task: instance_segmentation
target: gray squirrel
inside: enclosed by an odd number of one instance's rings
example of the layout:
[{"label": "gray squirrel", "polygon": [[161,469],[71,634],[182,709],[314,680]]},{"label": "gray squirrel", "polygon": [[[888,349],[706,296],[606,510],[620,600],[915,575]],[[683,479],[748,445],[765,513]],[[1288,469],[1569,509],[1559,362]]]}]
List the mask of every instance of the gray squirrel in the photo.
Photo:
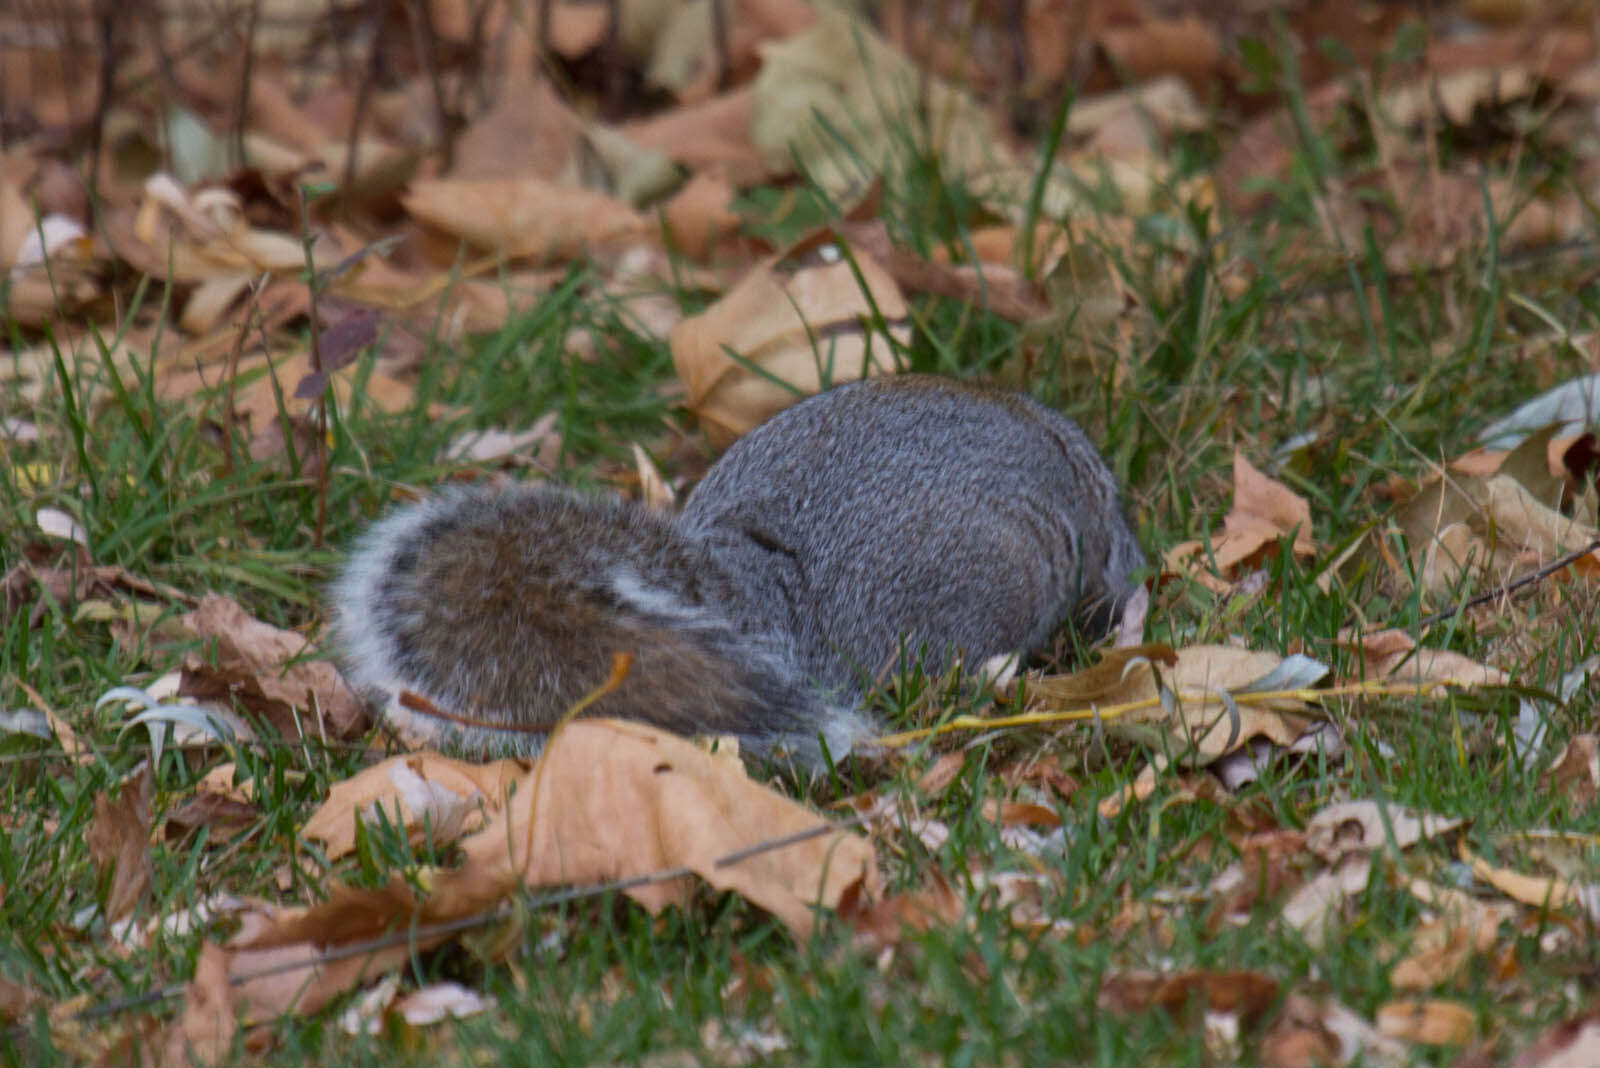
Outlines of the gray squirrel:
[{"label": "gray squirrel", "polygon": [[584,713],[642,721],[684,734],[730,734],[758,753],[779,751],[813,768],[873,736],[878,726],[859,706],[865,690],[906,651],[940,671],[958,655],[969,665],[1040,649],[1068,617],[1101,630],[1118,617],[1145,557],[1122,512],[1116,480],[1079,426],[1029,398],[931,376],[905,375],[841,385],[790,407],[736,442],[711,469],[675,518],[623,502],[544,487],[495,492],[456,489],[399,509],[368,529],[332,590],[336,636],[351,684],[378,703],[386,722],[460,752],[534,752],[567,711],[606,685],[617,653],[633,655],[628,674]]}]

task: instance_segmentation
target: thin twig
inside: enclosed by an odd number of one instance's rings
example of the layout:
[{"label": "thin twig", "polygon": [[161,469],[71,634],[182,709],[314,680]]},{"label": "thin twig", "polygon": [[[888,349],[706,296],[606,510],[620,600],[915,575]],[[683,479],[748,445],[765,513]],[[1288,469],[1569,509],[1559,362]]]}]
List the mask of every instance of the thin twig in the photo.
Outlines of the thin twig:
[{"label": "thin twig", "polygon": [[[230,986],[237,987],[256,980],[376,953],[382,950],[485,927],[509,919],[513,908],[506,906],[449,921],[414,927],[389,935],[355,942],[296,960],[282,962],[229,977]],[[536,909],[599,897],[695,875],[689,867],[679,866],[597,884],[566,888],[531,898],[526,907]],[[807,830],[769,839],[713,860],[713,868],[727,867],[764,853],[861,825],[867,816],[857,814],[838,822],[825,822]],[[88,1007],[73,1015],[78,1020],[98,1018],[152,1005],[181,996],[188,984],[176,983],[140,994]]]},{"label": "thin twig", "polygon": [[1584,557],[1600,550],[1600,539],[1596,539],[1583,548],[1567,554],[1531,573],[1515,580],[1469,598],[1457,604],[1422,618],[1417,625],[1419,630],[1425,629],[1467,610],[1506,597],[1534,584],[1567,567]]},{"label": "thin twig", "polygon": [[729,40],[729,31],[725,0],[709,0],[713,43],[717,64],[717,74],[714,84],[714,91],[720,92],[730,84],[732,79],[732,64]]}]

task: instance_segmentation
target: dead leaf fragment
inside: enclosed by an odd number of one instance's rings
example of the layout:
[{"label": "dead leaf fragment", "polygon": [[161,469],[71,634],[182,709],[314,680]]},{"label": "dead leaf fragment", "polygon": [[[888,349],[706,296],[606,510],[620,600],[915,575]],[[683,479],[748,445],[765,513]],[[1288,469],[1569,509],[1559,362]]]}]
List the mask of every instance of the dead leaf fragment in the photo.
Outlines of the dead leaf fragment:
[{"label": "dead leaf fragment", "polygon": [[1242,450],[1236,450],[1234,458],[1234,503],[1231,515],[1261,520],[1269,524],[1283,535],[1292,536],[1295,555],[1312,556],[1316,552],[1312,536],[1312,521],[1309,503],[1303,497],[1262,473],[1249,462]]},{"label": "dead leaf fragment", "polygon": [[[503,885],[541,886],[599,882],[685,867],[719,890],[732,890],[780,918],[801,938],[809,934],[815,922],[814,906],[833,908],[846,888],[861,881],[876,895],[877,873],[872,847],[863,838],[840,831],[722,865],[720,860],[764,841],[824,826],[821,816],[746,777],[741,764],[712,756],[677,736],[635,724],[596,719],[574,721],[551,738],[540,761],[520,785],[511,804],[483,830],[463,841],[464,871],[477,880],[489,875]],[[684,899],[691,886],[685,879],[630,889],[627,894],[653,912]]]},{"label": "dead leaf fragment", "polygon": [[716,446],[724,446],[803,396],[818,392],[825,382],[835,384],[895,370],[897,349],[910,341],[906,304],[892,277],[868,255],[858,251],[851,261],[807,258],[798,263],[770,259],[756,267],[728,293],[700,314],[681,320],[671,330],[670,343],[675,368],[686,387],[688,404]]},{"label": "dead leaf fragment", "polygon": [[1459,851],[1462,859],[1469,864],[1475,877],[1492,886],[1508,897],[1523,904],[1542,909],[1558,909],[1583,902],[1581,890],[1568,880],[1555,876],[1532,876],[1504,867],[1496,866],[1473,854],[1463,846]]},{"label": "dead leaf fragment", "polygon": [[663,209],[664,220],[675,247],[693,260],[704,262],[723,238],[736,233],[741,223],[741,216],[731,208],[736,193],[731,183],[718,175],[702,173],[696,175],[667,202]]},{"label": "dead leaf fragment", "polygon": [[1574,736],[1553,760],[1542,780],[1542,788],[1562,795],[1571,800],[1574,811],[1582,811],[1593,807],[1600,793],[1600,735],[1587,733]]},{"label": "dead leaf fragment", "polygon": [[1592,1010],[1562,1022],[1546,1031],[1536,1042],[1514,1060],[1509,1068],[1585,1068],[1600,1062],[1600,1010]]},{"label": "dead leaf fragment", "polygon": [[864,890],[865,884],[847,888],[837,907],[841,918],[855,930],[855,943],[858,948],[872,952],[899,945],[907,935],[956,924],[966,914],[965,902],[946,877],[935,869],[930,874],[922,887],[875,900]]},{"label": "dead leaf fragment", "polygon": [[1309,503],[1302,497],[1259,471],[1248,461],[1241,450],[1236,450],[1234,461],[1234,504],[1224,519],[1224,530],[1207,542],[1185,541],[1171,547],[1164,556],[1163,573],[1188,576],[1219,592],[1227,592],[1242,569],[1255,566],[1284,539],[1290,539],[1294,555],[1312,559],[1316,554]]},{"label": "dead leaf fragment", "polygon": [[1362,676],[1369,678],[1393,677],[1408,683],[1443,683],[1465,688],[1480,686],[1502,686],[1509,683],[1510,677],[1506,672],[1474,661],[1462,654],[1447,650],[1419,648],[1409,634],[1401,630],[1392,628],[1361,634],[1354,647],[1363,660]]},{"label": "dead leaf fragment", "polygon": [[1410,887],[1412,893],[1430,909],[1430,914],[1415,931],[1406,956],[1390,970],[1391,985],[1398,990],[1424,990],[1449,982],[1462,972],[1474,955],[1488,952],[1495,944],[1501,924],[1516,919],[1516,906],[1501,902],[1486,902],[1456,889],[1437,886],[1422,880],[1414,880]]},{"label": "dead leaf fragment", "polygon": [[431,179],[414,181],[401,201],[414,217],[481,250],[509,258],[527,259],[540,263],[567,261],[595,251],[614,250],[647,233],[650,223],[626,204],[605,194],[561,185],[534,176],[502,179]]},{"label": "dead leaf fragment", "polygon": [[203,699],[229,695],[269,718],[286,736],[296,736],[303,727],[301,716],[312,714],[312,728],[339,739],[355,737],[365,726],[365,710],[330,662],[304,659],[312,647],[303,636],[256,620],[232,599],[215,594],[206,596],[195,610],[180,618],[181,626],[216,649],[216,664],[198,653],[186,656],[182,695]]},{"label": "dead leaf fragment", "polygon": [[1330,868],[1317,874],[1297,888],[1284,905],[1280,915],[1282,922],[1300,932],[1308,945],[1318,949],[1325,944],[1347,901],[1365,890],[1371,878],[1372,865],[1370,856],[1363,853],[1352,853],[1342,858]]},{"label": "dead leaf fragment", "polygon": [[1446,833],[1462,825],[1464,819],[1443,817],[1428,813],[1418,813],[1399,805],[1383,804],[1370,800],[1333,803],[1314,815],[1307,825],[1307,849],[1332,864],[1351,853],[1370,853],[1390,844],[1403,851],[1420,841]]},{"label": "dead leaf fragment", "polygon": [[[538,763],[516,780],[514,798],[481,831],[460,841],[461,866],[431,874],[428,896],[420,898],[402,877],[379,889],[359,890],[334,883],[324,904],[299,908],[262,908],[245,914],[233,943],[230,975],[244,982],[238,997],[252,1017],[314,1011],[354,984],[403,965],[413,954],[454,936],[427,927],[493,911],[520,887],[590,884],[688,870],[719,890],[732,890],[781,919],[801,939],[813,930],[817,907],[835,909],[848,892],[867,902],[882,895],[873,848],[865,838],[830,827],[818,814],[749,779],[737,758],[711,754],[675,735],[637,724],[586,718],[553,733]],[[686,899],[694,884],[688,875],[631,886],[625,893],[653,912]],[[398,927],[414,932],[409,942],[330,959],[328,952],[382,937]],[[504,763],[462,775],[494,787],[508,769]],[[349,789],[350,799],[370,796],[379,775]],[[355,801],[344,799],[333,822],[344,824],[355,810]]]},{"label": "dead leaf fragment", "polygon": [[168,1068],[187,1066],[203,1068],[224,1063],[231,1053],[237,1029],[237,1011],[229,978],[229,951],[207,940],[202,946],[191,981],[186,985],[182,1014],[174,1027],[169,1030],[163,1063]]},{"label": "dead leaf fragment", "polygon": [[489,1011],[497,1002],[491,997],[480,994],[454,982],[440,982],[423,987],[396,1000],[391,1009],[413,1027],[430,1026],[448,1019],[459,1019]]},{"label": "dead leaf fragment", "polygon": [[1262,1063],[1270,1068],[1315,1068],[1359,1062],[1372,1068],[1400,1068],[1411,1063],[1410,1051],[1402,1042],[1383,1034],[1347,1007],[1335,1001],[1293,994],[1285,1001],[1282,1012],[1262,1040]]},{"label": "dead leaf fragment", "polygon": [[147,761],[132,775],[113,790],[102,791],[95,796],[94,814],[86,837],[90,852],[103,877],[110,876],[110,885],[103,908],[107,922],[116,923],[129,917],[152,886],[153,870],[150,847],[153,778]]},{"label": "dead leaf fragment", "polygon": [[1467,1007],[1457,1002],[1438,999],[1407,999],[1387,1003],[1378,1009],[1375,1022],[1380,1033],[1386,1036],[1424,1045],[1465,1045],[1476,1034],[1476,1015]]},{"label": "dead leaf fragment", "polygon": [[1190,971],[1166,974],[1150,972],[1131,972],[1109,975],[1102,981],[1096,1002],[1102,1008],[1123,1013],[1158,1008],[1180,1019],[1184,1011],[1197,1004],[1208,1012],[1235,1015],[1246,1028],[1252,1028],[1261,1020],[1276,998],[1279,988],[1278,981],[1260,971]]},{"label": "dead leaf fragment", "polygon": [[332,786],[328,797],[302,828],[302,835],[323,842],[325,855],[332,861],[354,849],[357,822],[376,820],[378,814],[417,837],[427,831],[436,844],[445,844],[481,826],[485,812],[500,811],[515,782],[527,772],[527,764],[509,758],[486,764],[467,763],[428,750],[390,758]]},{"label": "dead leaf fragment", "polygon": [[748,131],[773,173],[785,173],[796,166],[837,196],[860,184],[864,165],[878,174],[892,167],[907,130],[925,131],[930,141],[918,147],[938,158],[940,171],[948,180],[976,182],[990,172],[1014,163],[1005,139],[986,112],[968,94],[938,78],[930,78],[864,20],[823,6],[814,25],[804,32],[762,48],[762,67],[753,84],[754,104]]}]

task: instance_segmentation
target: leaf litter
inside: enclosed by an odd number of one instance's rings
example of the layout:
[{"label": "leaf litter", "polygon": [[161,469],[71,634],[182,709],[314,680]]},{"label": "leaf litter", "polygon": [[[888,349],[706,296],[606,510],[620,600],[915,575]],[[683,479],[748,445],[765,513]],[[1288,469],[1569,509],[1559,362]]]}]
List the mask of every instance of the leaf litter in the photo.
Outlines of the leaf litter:
[{"label": "leaf litter", "polygon": [[[717,440],[730,440],[792,399],[771,377],[814,390],[828,361],[833,378],[898,369],[927,293],[1038,326],[1071,299],[1078,356],[1126,384],[1130,343],[1152,312],[1128,278],[1137,229],[1183,205],[1220,202],[1247,218],[1286,187],[1298,138],[1288,105],[1258,101],[1212,178],[1174,178],[1170,148],[1209,121],[1197,99],[1235,104],[1251,95],[1227,20],[1151,14],[1139,5],[1028,4],[1020,44],[1027,79],[1014,85],[1004,36],[982,25],[956,50],[942,5],[903,5],[881,24],[796,2],[732,4],[725,42],[690,8],[653,22],[640,5],[617,4],[616,45],[676,106],[607,123],[587,118],[535,70],[530,35],[510,33],[506,79],[445,152],[449,116],[424,106],[425,80],[399,72],[355,130],[357,86],[342,76],[290,77],[280,63],[258,68],[239,168],[220,135],[233,86],[186,56],[181,83],[206,88],[170,111],[133,92],[111,102],[112,157],[84,168],[32,143],[0,167],[0,255],[7,315],[29,345],[8,355],[9,393],[33,408],[54,395],[57,359],[86,374],[91,415],[113,402],[99,371],[149,374],[161,399],[208,413],[268,462],[315,443],[318,405],[408,410],[425,345],[494,331],[548,293],[578,261],[605,287],[695,283],[710,303],[686,319],[675,303],[648,332],[669,341],[687,407]],[[825,819],[746,779],[740,763],[629,727],[572,723],[538,764],[467,765],[424,752],[387,760],[336,787],[303,830],[335,861],[384,823],[453,850],[454,863],[371,891],[335,885],[322,905],[247,905],[238,936],[202,946],[181,1016],[153,1042],[163,1063],[213,1063],[235,1046],[238,1012],[304,1011],[399,965],[430,938],[368,950],[360,942],[494,908],[520,887],[647,879],[680,869],[749,898],[803,939],[823,907],[838,909],[868,951],[894,951],[909,930],[970,922],[969,888],[1019,925],[1064,936],[1059,885],[1039,872],[972,864],[967,887],[933,869],[923,887],[886,894],[875,864],[899,847],[898,800],[880,798],[869,839],[840,830],[723,865],[717,862]],[[1404,1063],[1409,1043],[1466,1045],[1478,1028],[1441,989],[1482,957],[1509,968],[1503,935],[1543,916],[1594,921],[1593,844],[1554,834],[1496,840],[1493,861],[1459,846],[1454,870],[1439,856],[1453,821],[1372,800],[1336,800],[1299,827],[1264,825],[1227,841],[1241,859],[1207,888],[1226,923],[1263,908],[1315,941],[1344,929],[1351,900],[1377,881],[1405,887],[1424,908],[1413,942],[1389,973],[1400,997],[1365,1019],[1307,984],[1254,972],[1119,972],[1103,984],[1107,1009],[1200,1012],[1208,1051],[1228,1061],[1255,1035],[1265,1064]],[[1026,677],[1021,715],[959,718],[890,742],[1073,724],[1148,758],[1128,791],[1096,799],[1107,818],[1169,786],[1173,804],[1218,803],[1295,747],[1337,760],[1353,698],[1505,686],[1515,674],[1429,643],[1429,633],[1353,625],[1319,658],[1215,644],[1114,650],[1079,676]],[[1489,454],[1448,463],[1346,552],[1319,545],[1310,503],[1236,449],[1232,503],[1219,531],[1169,549],[1156,592],[1191,582],[1226,600],[1263,597],[1277,553],[1318,569],[1325,588],[1368,570],[1443,607],[1469,583],[1505,585],[1595,541],[1592,375],[1529,402],[1483,432]],[[1579,198],[1545,193],[1521,201],[1503,179],[1442,171],[1406,143],[1523,110],[1553,91],[1594,102],[1593,45],[1569,25],[1545,26],[1536,55],[1514,24],[1427,44],[1427,75],[1329,81],[1320,49],[1305,48],[1306,106],[1330,139],[1373,137],[1380,166],[1324,181],[1289,271],[1336,264],[1370,235],[1390,270],[1451,265],[1494,232],[1506,250],[1574,236]],[[360,738],[361,710],[301,634],[264,625],[232,601],[190,595],[93,559],[94,541],[63,494],[22,552],[7,558],[6,611],[39,619],[57,601],[135,650],[170,606],[199,606],[157,634],[221,654],[186,656],[181,677],[140,684],[151,708],[175,698],[220,720],[241,708],[283,737]],[[799,168],[844,200],[905,166],[906,129],[925,129],[944,177],[969,184],[984,211],[965,248],[914,249],[867,210],[785,248],[752,241],[740,196]],[[193,787],[207,807],[152,812],[153,768],[95,798],[91,851],[105,878],[105,918],[127,922],[149,903],[151,843],[176,828],[247,823],[257,799],[230,761]],[[1060,848],[1061,808],[1082,782],[1052,757],[1009,764],[978,811],[1021,860]],[[7,96],[47,129],[70,129],[93,111],[86,80],[67,76],[63,45],[25,34],[38,79]],[[1035,105],[1075,69],[1084,90],[1053,160],[1015,138],[983,95],[1001,89]],[[555,3],[548,12],[548,49],[574,63],[612,47],[599,5]],[[1592,731],[1538,756],[1549,790],[1591,808],[1599,776]],[[125,307],[130,272],[171,283],[171,306],[144,308],[108,338],[71,320],[92,308]],[[1330,32],[1366,63],[1389,45],[1389,24],[1331,11],[1331,24],[1284,20],[1306,42]],[[1597,1027],[1578,1014],[1523,1051],[1518,1066],[1584,1062]],[[910,795],[912,807],[957,787],[969,754],[941,755]],[[526,453],[557,464],[560,431],[506,435],[480,462]],[[75,762],[95,760],[71,721],[23,682],[24,692]],[[684,901],[696,885],[688,873],[624,891],[652,911]],[[474,12],[441,2],[437,30],[454,48],[470,46]],[[1199,249],[1180,240],[1160,249],[1169,285],[1183,278]],[[169,142],[163,168],[130,164],[154,128]],[[310,20],[274,22],[258,43],[286,50]],[[376,989],[356,1027],[399,1009],[393,985]],[[6,454],[18,484],[47,486],[54,473]],[[434,1013],[470,1009],[471,994],[442,990]],[[1220,285],[1242,293],[1250,272],[1220,262]],[[933,849],[940,820],[903,821]],[[5,987],[8,1020],[37,995]],[[592,359],[599,343],[573,332],[572,358]],[[1573,560],[1574,582],[1596,577],[1593,552]],[[508,8],[488,5],[489,26],[515,26]],[[706,268],[690,277],[665,248]],[[550,797],[584,799],[567,818]],[[104,201],[91,214],[83,173]]]}]

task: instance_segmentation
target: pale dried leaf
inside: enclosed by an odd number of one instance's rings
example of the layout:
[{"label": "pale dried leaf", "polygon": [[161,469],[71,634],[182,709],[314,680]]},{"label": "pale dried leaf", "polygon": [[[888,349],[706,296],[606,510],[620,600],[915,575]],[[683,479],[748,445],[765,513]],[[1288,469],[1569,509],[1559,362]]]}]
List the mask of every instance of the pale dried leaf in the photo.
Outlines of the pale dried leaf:
[{"label": "pale dried leaf", "polygon": [[[974,181],[1016,164],[989,115],[967,94],[940,79],[930,78],[879,36],[870,24],[840,11],[824,8],[811,28],[795,36],[768,44],[762,51],[762,67],[754,82],[754,111],[750,120],[750,136],[774,173],[785,173],[798,163],[810,177],[835,194],[843,194],[863,182],[863,165],[877,173],[893,168],[898,146],[905,144],[905,129],[928,131],[933,139],[919,148],[938,157],[940,174],[949,182]],[[842,134],[852,146],[844,150],[830,130]]]},{"label": "pale dried leaf", "polygon": [[1340,860],[1333,867],[1318,874],[1300,886],[1285,904],[1280,914],[1282,922],[1300,932],[1308,945],[1318,949],[1325,944],[1346,902],[1365,891],[1371,876],[1371,861],[1369,855],[1353,853]]},{"label": "pale dried leaf", "polygon": [[1386,1003],[1378,1008],[1375,1022],[1380,1033],[1386,1036],[1424,1045],[1466,1045],[1477,1032],[1476,1014],[1466,1006],[1456,1002],[1439,999],[1407,999]]},{"label": "pale dried leaf", "polygon": [[1265,521],[1283,536],[1292,536],[1294,552],[1298,555],[1312,556],[1316,553],[1312,534],[1312,521],[1309,503],[1303,497],[1262,473],[1249,462],[1242,450],[1236,450],[1234,457],[1234,503],[1225,524],[1230,524],[1237,516],[1240,520]]},{"label": "pale dried leaf", "polygon": [[301,834],[324,843],[324,854],[331,860],[346,855],[354,848],[357,822],[376,822],[379,815],[418,838],[428,829],[437,845],[447,843],[482,826],[485,814],[499,812],[514,785],[528,770],[522,762],[506,759],[487,764],[467,763],[428,750],[390,758],[332,786],[325,802],[311,815]]},{"label": "pale dried leaf", "polygon": [[1418,648],[1409,634],[1402,630],[1391,628],[1362,634],[1353,644],[1362,661],[1360,676],[1368,678],[1393,678],[1410,683],[1440,682],[1463,687],[1506,685],[1511,679],[1506,672],[1479,663],[1461,654],[1446,650]]},{"label": "pale dried leaf", "polygon": [[1434,885],[1422,880],[1413,880],[1409,887],[1414,896],[1430,908],[1430,914],[1417,929],[1408,948],[1407,956],[1395,964],[1390,973],[1391,986],[1397,990],[1424,990],[1450,982],[1462,972],[1474,955],[1488,951],[1495,944],[1502,923],[1516,920],[1516,907],[1505,903],[1486,902],[1458,890]]},{"label": "pale dried leaf", "polygon": [[[772,259],[756,266],[737,286],[700,314],[682,320],[672,328],[670,343],[675,367],[687,390],[687,401],[715,445],[724,446],[805,395],[818,392],[825,380],[834,384],[894,370],[896,347],[906,345],[910,336],[905,300],[887,271],[859,250],[853,258],[866,288],[864,292],[849,261],[791,264]],[[874,327],[874,308],[883,318],[887,336]],[[744,364],[728,355],[728,349],[744,359]]]},{"label": "pale dried leaf", "polygon": [[1403,806],[1367,800],[1356,800],[1328,805],[1315,814],[1307,824],[1307,848],[1331,864],[1350,854],[1365,854],[1391,846],[1404,851],[1420,841],[1441,835],[1463,825],[1465,820],[1415,812]]},{"label": "pale dried leaf", "polygon": [[[838,831],[719,867],[717,860],[766,840],[821,827],[822,817],[744,776],[742,765],[709,755],[680,737],[640,725],[599,719],[575,721],[556,733],[504,812],[462,844],[466,872],[504,884],[536,886],[597,882],[686,867],[719,890],[732,890],[782,919],[799,937],[809,934],[815,922],[814,906],[833,908],[846,888],[861,881],[875,889],[878,879],[872,848],[863,838]],[[627,894],[653,911],[682,900],[691,887],[685,879],[633,888]]]},{"label": "pale dried leaf", "polygon": [[549,263],[570,260],[591,252],[619,249],[649,232],[649,222],[624,203],[603,193],[559,185],[540,178],[526,176],[501,179],[431,179],[414,181],[401,201],[412,216],[477,248],[506,257]]},{"label": "pale dried leaf", "polygon": [[493,1010],[497,1003],[493,997],[477,993],[455,982],[439,982],[419,989],[400,998],[393,1005],[391,1009],[408,1023],[417,1027],[428,1026],[450,1019],[459,1019]]},{"label": "pale dried leaf", "polygon": [[1294,994],[1287,999],[1277,1020],[1264,1038],[1262,1046],[1262,1063],[1270,1068],[1317,1068],[1321,1066],[1359,1063],[1370,1068],[1401,1068],[1412,1063],[1410,1052],[1402,1042],[1384,1035],[1347,1007],[1333,1000]]},{"label": "pale dried leaf", "polygon": [[1591,1010],[1554,1026],[1541,1035],[1539,1039],[1512,1062],[1510,1068],[1589,1068],[1600,1063],[1600,1010]]}]

